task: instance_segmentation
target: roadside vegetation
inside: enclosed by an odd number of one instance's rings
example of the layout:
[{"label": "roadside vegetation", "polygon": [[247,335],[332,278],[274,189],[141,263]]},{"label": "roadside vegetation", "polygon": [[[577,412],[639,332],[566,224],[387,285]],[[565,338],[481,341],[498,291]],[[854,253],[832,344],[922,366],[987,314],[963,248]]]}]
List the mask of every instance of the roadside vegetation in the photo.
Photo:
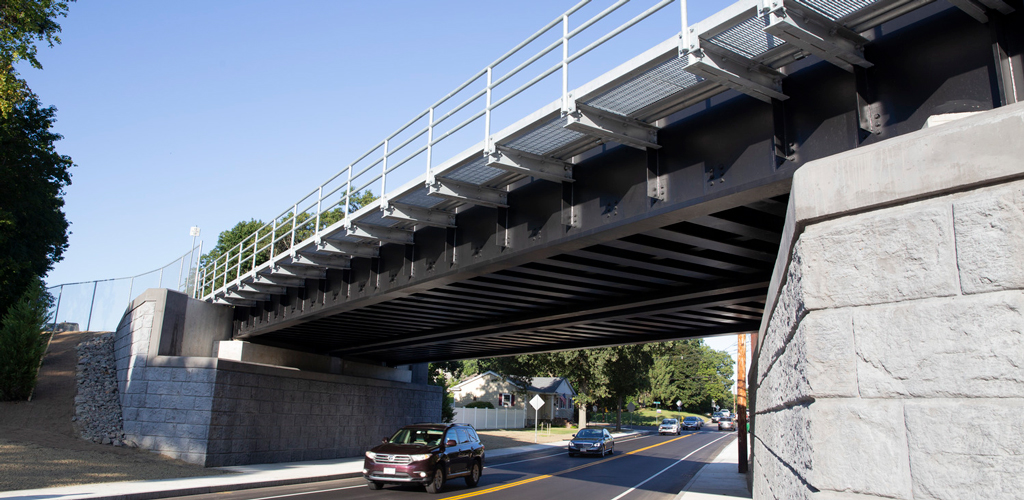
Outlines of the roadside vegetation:
[{"label": "roadside vegetation", "polygon": [[9,0],[0,3],[0,400],[27,399],[35,385],[38,367],[47,343],[47,336],[42,332],[50,302],[41,280],[63,256],[68,244],[68,222],[63,211],[64,188],[71,184],[70,169],[73,165],[71,158],[57,152],[55,145],[62,137],[51,130],[56,120],[56,109],[52,106],[44,106],[15,68],[19,63],[42,69],[36,57],[38,43],[59,44],[60,25],[55,20],[66,15],[69,2],[48,0]]},{"label": "roadside vegetation", "polygon": [[[507,377],[518,386],[527,387],[532,377],[565,377],[577,392],[576,403],[588,407],[588,420],[593,421],[597,414],[603,422],[614,423],[617,430],[631,418],[625,408],[631,402],[639,411],[633,417],[637,425],[655,425],[670,409],[673,415],[696,415],[702,417],[713,410],[713,405],[730,409],[734,403],[731,389],[735,363],[728,353],[711,349],[700,339],[638,345],[632,345],[431,364],[432,377],[440,378],[441,374],[450,379],[449,386],[489,370]],[[659,417],[655,405],[665,409]]]}]

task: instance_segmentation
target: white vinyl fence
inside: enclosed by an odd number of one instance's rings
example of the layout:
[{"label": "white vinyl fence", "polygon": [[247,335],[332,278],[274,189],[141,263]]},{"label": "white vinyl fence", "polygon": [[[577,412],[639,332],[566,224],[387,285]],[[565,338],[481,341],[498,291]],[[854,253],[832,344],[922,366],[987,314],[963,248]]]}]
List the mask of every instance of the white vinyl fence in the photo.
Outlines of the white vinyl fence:
[{"label": "white vinyl fence", "polygon": [[452,422],[470,424],[476,429],[520,429],[525,427],[526,421],[526,409],[520,409],[502,408],[498,409],[478,408],[457,408],[454,408],[455,415]]}]

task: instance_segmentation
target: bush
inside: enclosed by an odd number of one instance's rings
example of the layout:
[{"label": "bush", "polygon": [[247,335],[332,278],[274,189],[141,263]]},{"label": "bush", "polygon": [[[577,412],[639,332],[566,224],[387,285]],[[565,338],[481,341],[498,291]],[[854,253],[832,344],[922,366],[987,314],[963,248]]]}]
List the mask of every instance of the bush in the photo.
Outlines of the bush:
[{"label": "bush", "polygon": [[494,409],[494,405],[490,402],[482,401],[476,401],[465,405],[465,408],[479,408]]},{"label": "bush", "polygon": [[47,334],[42,333],[42,328],[47,319],[47,313],[50,297],[43,287],[42,283],[37,277],[17,303],[10,307],[0,323],[0,401],[28,399],[36,383],[37,373],[41,358],[45,352],[48,338]]}]

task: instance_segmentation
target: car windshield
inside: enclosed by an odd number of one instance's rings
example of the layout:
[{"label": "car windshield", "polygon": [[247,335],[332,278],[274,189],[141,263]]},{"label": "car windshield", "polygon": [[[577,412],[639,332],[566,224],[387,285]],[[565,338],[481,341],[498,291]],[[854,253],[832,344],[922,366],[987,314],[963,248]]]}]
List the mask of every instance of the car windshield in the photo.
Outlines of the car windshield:
[{"label": "car windshield", "polygon": [[731,422],[732,420],[733,419],[728,417],[724,417],[719,421],[726,422]]},{"label": "car windshield", "polygon": [[443,434],[443,430],[412,428],[403,428],[396,432],[389,440],[390,443],[399,444],[423,444],[429,446],[437,446],[442,438]]},{"label": "car windshield", "polygon": [[662,425],[671,425],[677,423],[677,420],[675,419],[665,419],[662,421]]},{"label": "car windshield", "polygon": [[686,422],[692,422],[697,420],[697,418],[695,417],[687,417],[683,420]]},{"label": "car windshield", "polygon": [[583,429],[577,433],[576,437],[581,438],[601,438],[603,435],[602,431],[595,429]]}]

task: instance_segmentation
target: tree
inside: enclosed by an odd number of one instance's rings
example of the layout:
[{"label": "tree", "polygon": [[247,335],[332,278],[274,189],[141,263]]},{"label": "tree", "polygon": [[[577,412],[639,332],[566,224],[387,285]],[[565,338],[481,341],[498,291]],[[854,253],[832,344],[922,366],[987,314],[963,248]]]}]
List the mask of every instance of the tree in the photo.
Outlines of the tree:
[{"label": "tree", "polygon": [[39,0],[6,0],[0,4],[0,118],[6,118],[22,100],[31,95],[24,80],[20,79],[13,65],[26,60],[33,68],[42,69],[42,65],[36,57],[37,52],[36,41],[45,41],[50,47],[61,42],[58,34],[61,29],[55,18],[66,17],[69,1]]},{"label": "tree", "polygon": [[53,106],[43,108],[34,94],[28,94],[21,102],[17,103],[7,115],[0,118],[0,317],[29,287],[33,279],[46,274],[61,259],[68,245],[68,223],[62,210],[64,190],[71,182],[69,170],[73,165],[72,158],[58,154],[53,144],[63,137],[51,131],[56,110]]},{"label": "tree", "polygon": [[653,364],[655,348],[648,345],[638,344],[612,347],[601,349],[599,354],[601,370],[605,376],[605,388],[608,394],[616,400],[616,431],[621,431],[621,414],[623,399],[650,388],[649,372]]},{"label": "tree", "polygon": [[462,370],[462,363],[459,361],[447,361],[428,364],[429,384],[442,387],[442,422],[449,423],[453,421],[455,415],[454,408],[454,396],[449,390],[449,380],[457,380]]},{"label": "tree", "polygon": [[18,302],[11,307],[0,324],[0,401],[26,399],[32,391],[36,383],[38,368],[46,347],[48,337],[42,333],[42,327],[47,319],[47,311],[53,298],[46,292],[41,280],[34,278]]}]

